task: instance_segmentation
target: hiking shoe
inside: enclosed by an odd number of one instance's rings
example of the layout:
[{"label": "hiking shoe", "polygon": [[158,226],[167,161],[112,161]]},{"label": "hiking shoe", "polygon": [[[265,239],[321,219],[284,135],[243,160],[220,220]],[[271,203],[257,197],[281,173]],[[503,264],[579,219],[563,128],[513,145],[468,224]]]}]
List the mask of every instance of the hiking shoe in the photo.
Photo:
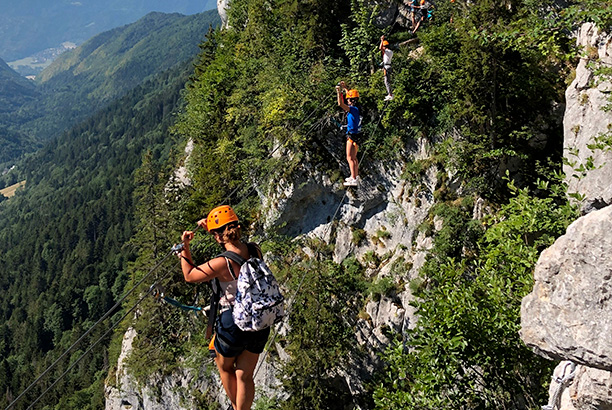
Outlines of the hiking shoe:
[{"label": "hiking shoe", "polygon": [[344,186],[358,186],[358,178],[360,177],[354,178],[350,177],[344,182]]},{"label": "hiking shoe", "polygon": [[383,99],[386,101],[394,100],[392,99],[394,98],[393,95],[388,95]]}]

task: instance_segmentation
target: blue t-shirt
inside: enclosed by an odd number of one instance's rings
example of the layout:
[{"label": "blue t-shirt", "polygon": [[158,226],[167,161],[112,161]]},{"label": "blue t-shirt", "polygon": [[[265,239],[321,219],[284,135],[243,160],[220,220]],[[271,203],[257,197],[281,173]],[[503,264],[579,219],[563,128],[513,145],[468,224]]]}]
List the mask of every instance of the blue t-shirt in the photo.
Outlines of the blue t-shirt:
[{"label": "blue t-shirt", "polygon": [[349,110],[347,114],[347,134],[356,134],[361,132],[361,120],[359,110],[356,106],[349,106]]}]

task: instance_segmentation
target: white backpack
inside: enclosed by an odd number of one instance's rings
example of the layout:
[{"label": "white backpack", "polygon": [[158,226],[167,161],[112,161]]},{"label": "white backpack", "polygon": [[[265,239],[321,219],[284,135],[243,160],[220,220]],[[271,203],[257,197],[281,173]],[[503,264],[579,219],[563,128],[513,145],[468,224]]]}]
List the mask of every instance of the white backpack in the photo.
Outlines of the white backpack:
[{"label": "white backpack", "polygon": [[[232,308],[232,315],[235,323],[242,331],[256,331],[265,329],[280,321],[284,315],[284,298],[276,280],[266,263],[261,258],[251,256],[259,254],[256,245],[248,243],[250,258],[246,260],[234,252],[226,251],[220,255],[237,263],[241,266],[237,281],[237,289],[235,301]],[[232,276],[237,277],[228,261],[228,267]]]}]

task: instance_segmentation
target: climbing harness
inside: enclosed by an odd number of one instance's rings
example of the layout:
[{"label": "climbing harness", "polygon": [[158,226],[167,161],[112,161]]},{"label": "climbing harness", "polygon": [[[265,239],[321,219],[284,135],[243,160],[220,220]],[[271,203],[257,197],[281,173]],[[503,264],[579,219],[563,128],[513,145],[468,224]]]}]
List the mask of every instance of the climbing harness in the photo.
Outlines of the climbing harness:
[{"label": "climbing harness", "polygon": [[209,282],[212,291],[209,303],[207,315],[208,320],[207,324],[206,335],[205,333],[206,338],[211,338],[213,335],[214,328],[219,308],[219,303],[221,295],[221,288],[219,280],[216,278]]},{"label": "climbing harness", "polygon": [[[549,404],[542,406],[542,410],[551,410],[560,409],[560,401],[562,392],[572,383],[577,371],[577,364],[573,362],[569,362],[564,366],[562,375],[559,377],[553,377],[553,382],[554,380],[558,384],[557,388],[553,394],[550,399]],[[569,374],[565,375],[568,369],[569,367]]]},{"label": "climbing harness", "polygon": [[167,303],[180,309],[186,311],[200,312],[205,310],[205,308],[190,305],[186,305],[180,302],[173,298],[166,296],[164,287],[159,284],[153,284],[150,289],[152,295],[154,299],[158,300],[162,300]]}]

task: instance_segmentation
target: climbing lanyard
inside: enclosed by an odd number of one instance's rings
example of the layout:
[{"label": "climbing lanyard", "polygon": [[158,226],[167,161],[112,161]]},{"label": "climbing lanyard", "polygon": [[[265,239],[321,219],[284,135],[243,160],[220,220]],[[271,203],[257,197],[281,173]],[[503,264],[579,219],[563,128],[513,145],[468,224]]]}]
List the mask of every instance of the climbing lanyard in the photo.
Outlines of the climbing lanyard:
[{"label": "climbing lanyard", "polygon": [[[207,316],[208,320],[206,332],[206,338],[208,339],[212,336],[216,320],[221,292],[220,282],[216,277],[208,283],[212,291],[210,299]],[[172,247],[173,251],[195,269],[204,272],[189,259],[180,254],[184,247],[184,243],[180,243]],[[197,307],[184,305],[173,299],[164,296],[164,300],[176,307],[178,307],[184,310],[193,310],[200,311],[204,309]]]},{"label": "climbing lanyard", "polygon": [[165,290],[162,286],[158,284],[153,284],[150,289],[154,299],[161,300],[171,305],[181,309],[181,310],[199,312],[203,310],[203,308],[196,306],[186,305],[173,298],[171,298],[165,295]]}]

